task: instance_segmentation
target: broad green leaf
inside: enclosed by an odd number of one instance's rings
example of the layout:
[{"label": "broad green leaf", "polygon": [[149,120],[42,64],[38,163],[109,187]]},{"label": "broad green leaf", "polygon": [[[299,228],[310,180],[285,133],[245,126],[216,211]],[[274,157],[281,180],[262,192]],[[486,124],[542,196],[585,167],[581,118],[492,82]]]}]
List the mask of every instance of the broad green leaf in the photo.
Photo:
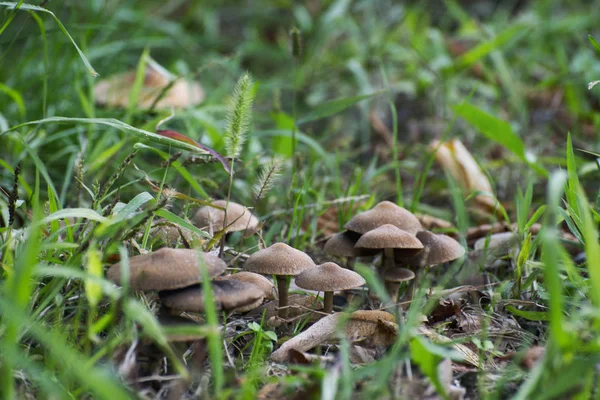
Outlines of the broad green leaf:
[{"label": "broad green leaf", "polygon": [[[293,140],[291,136],[284,136],[283,135],[274,137],[272,144],[272,150],[276,153],[288,158],[292,156],[292,147],[293,149],[292,140]],[[294,129],[294,122],[293,118],[289,115],[283,112],[271,112],[271,118],[275,124],[276,129],[284,131]]]},{"label": "broad green leaf", "polygon": [[334,115],[362,101],[385,92],[386,91],[379,91],[373,93],[356,96],[337,99],[317,105],[313,110],[303,117],[298,120],[298,125],[313,121]]},{"label": "broad green leaf", "polygon": [[115,221],[114,222],[123,220],[131,216],[136,210],[149,201],[153,200],[153,196],[146,192],[142,192],[137,195],[126,205],[119,211],[115,217]]},{"label": "broad green leaf", "polygon": [[497,142],[512,152],[520,158],[525,160],[525,147],[520,137],[514,133],[510,124],[472,105],[468,103],[453,107],[456,113],[472,125],[486,137]]},{"label": "broad green leaf", "polygon": [[543,167],[536,163],[532,155],[526,153],[525,146],[521,139],[512,129],[509,123],[498,118],[468,103],[464,103],[453,107],[456,114],[464,119],[477,129],[481,133],[488,138],[500,144],[513,153],[520,159],[542,175],[548,175]]}]

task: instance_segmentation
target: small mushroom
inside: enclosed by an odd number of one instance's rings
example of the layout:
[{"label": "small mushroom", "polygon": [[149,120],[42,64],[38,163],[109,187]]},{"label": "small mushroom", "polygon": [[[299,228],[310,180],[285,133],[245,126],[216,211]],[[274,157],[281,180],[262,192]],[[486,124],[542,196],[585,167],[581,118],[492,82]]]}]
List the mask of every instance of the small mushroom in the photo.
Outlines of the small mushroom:
[{"label": "small mushroom", "polygon": [[437,265],[452,261],[462,257],[465,253],[465,249],[457,241],[450,237],[442,234],[437,234],[427,231],[422,231],[417,233],[417,238],[420,240],[424,247],[423,251],[411,257],[400,256],[406,261],[407,265],[418,267],[428,267]]},{"label": "small mushroom", "polygon": [[152,227],[150,234],[151,237],[159,239],[161,243],[168,247],[176,247],[181,238],[182,239],[189,244],[195,242],[200,243],[200,236],[194,232],[184,227],[181,227],[171,223],[164,219],[162,219],[155,222]]},{"label": "small mushroom", "polygon": [[369,231],[363,235],[357,242],[355,246],[359,248],[379,249],[384,251],[382,263],[382,268],[394,266],[394,249],[400,249],[407,254],[413,255],[423,249],[423,244],[414,235],[395,226],[390,224],[384,224],[379,227]]},{"label": "small mushroom", "polygon": [[[244,206],[231,201],[227,205],[227,200],[217,200],[212,203],[213,206],[206,206],[199,208],[193,218],[193,222],[198,228],[207,230],[211,233],[225,229],[227,233],[247,230],[252,233],[258,225],[258,219]],[[225,222],[225,209],[227,206],[227,214]]]},{"label": "small mushroom", "polygon": [[[216,305],[226,311],[246,312],[261,305],[264,298],[264,293],[258,286],[245,282],[233,280],[222,280],[212,282],[213,293]],[[205,311],[204,298],[203,290],[201,285],[195,285],[181,289],[159,292],[160,299],[165,306],[178,311],[201,312]]]},{"label": "small mushroom", "polygon": [[385,287],[393,302],[397,300],[401,283],[404,282],[409,281],[415,278],[415,273],[409,269],[405,268],[397,267],[392,268],[388,268],[384,271],[383,276],[385,283]]},{"label": "small mushroom", "polygon": [[271,300],[275,299],[274,291],[274,287],[273,283],[262,275],[255,273],[246,271],[242,271],[237,273],[223,276],[218,279],[221,280],[236,280],[244,282],[253,284],[259,287],[263,290],[264,295],[264,299]]},{"label": "small mushroom", "polygon": [[[154,61],[147,64],[142,88],[138,100],[138,107],[148,109],[167,86],[172,85],[156,104],[155,108],[161,110],[173,108],[183,108],[196,105],[202,102],[205,96],[202,88],[197,82],[179,79],[175,80],[175,77]],[[137,71],[134,70],[114,75],[97,83],[94,88],[95,99],[98,104],[124,108],[128,107],[130,94],[136,78]]]},{"label": "small mushroom", "polygon": [[355,341],[362,340],[373,346],[380,345],[388,346],[394,343],[397,333],[397,327],[395,317],[390,313],[378,310],[359,310],[352,313],[345,330],[347,336]]},{"label": "small mushroom", "polygon": [[312,259],[302,251],[295,249],[284,243],[276,243],[269,247],[252,254],[245,263],[244,268],[249,271],[264,274],[270,274],[276,276],[279,295],[279,315],[282,319],[287,317],[288,293],[287,280],[287,276],[297,276],[306,269],[311,268],[316,266]]},{"label": "small mushroom", "polygon": [[327,262],[316,267],[304,270],[301,274],[296,277],[295,281],[297,286],[305,289],[323,291],[324,293],[324,313],[330,313],[333,311],[333,292],[337,290],[345,290],[355,288],[364,285],[366,282],[363,277],[353,271],[343,268],[332,262]]},{"label": "small mushroom", "polygon": [[422,229],[420,222],[414,215],[407,210],[389,201],[382,201],[373,208],[367,211],[358,214],[348,221],[344,226],[345,229],[362,234],[364,234],[385,224],[390,224],[413,235]]},{"label": "small mushroom", "polygon": [[[137,290],[169,290],[181,288],[202,282],[202,274],[200,268],[207,268],[209,277],[213,278],[223,273],[226,268],[226,263],[216,256],[208,253],[203,253],[193,249],[177,249],[163,248],[157,251],[147,254],[134,256],[129,259],[130,287]],[[122,285],[122,267],[120,262],[111,266],[107,272],[107,278],[118,285]]]}]

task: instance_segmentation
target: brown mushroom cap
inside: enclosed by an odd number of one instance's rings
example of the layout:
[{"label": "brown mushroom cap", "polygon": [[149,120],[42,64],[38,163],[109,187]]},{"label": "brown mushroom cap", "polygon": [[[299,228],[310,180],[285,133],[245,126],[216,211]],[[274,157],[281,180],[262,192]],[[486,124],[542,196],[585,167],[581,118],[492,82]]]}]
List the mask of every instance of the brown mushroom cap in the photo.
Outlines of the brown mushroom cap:
[{"label": "brown mushroom cap", "polygon": [[432,266],[455,260],[461,257],[465,254],[465,249],[457,241],[450,237],[442,234],[437,234],[427,231],[422,231],[417,233],[417,237],[424,245],[424,250],[413,257],[407,259],[407,265],[424,266]]},{"label": "brown mushroom cap", "polygon": [[394,343],[397,329],[394,316],[390,313],[384,311],[374,310],[360,310],[352,313],[345,329],[346,335],[352,338],[364,338],[372,345],[390,345]]},{"label": "brown mushroom cap", "polygon": [[[226,200],[217,200],[212,203],[214,206],[223,208],[227,207],[227,220],[225,224],[226,230],[228,232],[242,231],[248,229],[251,233],[258,225],[258,220],[245,206],[230,201],[228,205]],[[225,211],[221,209],[209,206],[204,206],[197,211],[193,218],[193,222],[199,229],[208,229],[214,232],[222,230],[224,226]]]},{"label": "brown mushroom cap", "polygon": [[[236,310],[255,303],[259,300],[261,304],[264,298],[264,294],[260,288],[252,284],[240,281],[233,280],[213,281],[212,283],[213,295],[217,306],[227,311]],[[168,291],[163,291],[159,293],[160,298],[162,302],[166,307],[180,311],[199,312],[205,311],[204,304],[204,296],[201,284],[183,288],[183,289]]]},{"label": "brown mushroom cap", "polygon": [[[130,287],[139,290],[171,290],[196,284],[202,282],[202,273],[200,268],[207,268],[209,277],[214,277],[224,272],[226,268],[226,263],[216,256],[208,253],[203,253],[193,249],[177,249],[163,248],[154,252],[142,255],[134,256],[129,259],[130,275]],[[106,275],[108,279],[121,286],[121,263],[116,263],[109,268]],[[203,263],[198,258],[202,257]]]},{"label": "brown mushroom cap", "polygon": [[[94,88],[95,101],[99,104],[124,108],[129,106],[129,96],[134,84],[137,72],[135,70],[114,75],[97,83]],[[202,102],[205,96],[202,88],[197,82],[178,79],[173,84],[155,105],[155,109],[183,108],[196,105]],[[138,100],[138,107],[143,108],[149,108],[165,87],[167,87],[175,78],[156,63],[149,63],[146,67],[143,85]]]},{"label": "brown mushroom cap", "polygon": [[375,255],[378,251],[374,250],[354,247],[361,235],[355,232],[347,231],[345,232],[341,232],[334,235],[326,242],[324,249],[327,254],[340,257],[358,257]]},{"label": "brown mushroom cap", "polygon": [[358,214],[348,221],[343,227],[347,230],[364,234],[385,224],[391,224],[402,230],[415,234],[422,229],[420,222],[414,215],[407,210],[389,201],[382,201],[370,210]]},{"label": "brown mushroom cap", "polygon": [[315,263],[308,255],[301,251],[293,248],[286,244],[280,242],[274,244],[267,248],[259,251],[251,255],[245,263],[244,268],[249,271],[264,274],[269,274],[283,276],[296,276],[306,269],[316,267]]},{"label": "brown mushroom cap", "polygon": [[259,287],[263,292],[265,299],[271,300],[275,298],[274,291],[274,284],[268,279],[262,275],[255,273],[246,271],[242,271],[237,273],[223,276],[218,279],[221,280],[235,280],[253,284]]},{"label": "brown mushroom cap", "polygon": [[158,236],[165,245],[169,247],[175,247],[182,235],[185,240],[189,243],[200,239],[200,236],[194,232],[184,227],[180,227],[173,224],[164,219],[161,219],[154,222],[150,234],[152,238]]},{"label": "brown mushroom cap", "polygon": [[324,292],[328,291],[345,290],[350,289],[364,285],[366,282],[362,276],[355,272],[341,267],[332,262],[327,262],[318,266],[306,270],[296,277],[295,281],[297,286],[305,289],[322,291]]},{"label": "brown mushroom cap", "polygon": [[362,235],[355,246],[360,248],[383,249],[405,249],[418,250],[423,249],[423,244],[415,236],[408,232],[400,229],[394,225],[388,224],[384,224]]},{"label": "brown mushroom cap", "polygon": [[407,268],[395,267],[397,268],[388,268],[383,272],[383,277],[385,281],[394,282],[402,282],[411,280],[415,278],[415,273]]}]

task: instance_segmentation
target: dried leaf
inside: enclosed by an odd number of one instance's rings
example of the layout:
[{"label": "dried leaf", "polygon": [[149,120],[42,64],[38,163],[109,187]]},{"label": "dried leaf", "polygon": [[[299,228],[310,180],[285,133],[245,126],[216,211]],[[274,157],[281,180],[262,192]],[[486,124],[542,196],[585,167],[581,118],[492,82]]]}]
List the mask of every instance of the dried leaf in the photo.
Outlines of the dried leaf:
[{"label": "dried leaf", "polygon": [[272,353],[270,358],[276,362],[284,362],[289,360],[290,355],[289,353],[291,349],[301,352],[307,351],[315,347],[329,339],[334,335],[336,327],[340,314],[334,314],[325,317],[319,320],[306,330],[286,342],[278,349]]},{"label": "dried leaf", "polygon": [[[483,172],[471,154],[459,140],[453,139],[440,145],[439,141],[435,141],[429,146],[433,150],[438,149],[436,153],[436,159],[443,169],[449,173],[457,182],[467,194],[474,192],[484,192],[494,195],[492,187],[487,177]],[[474,197],[478,205],[489,211],[493,210],[496,206],[496,202],[494,198],[483,195],[478,195]]]}]

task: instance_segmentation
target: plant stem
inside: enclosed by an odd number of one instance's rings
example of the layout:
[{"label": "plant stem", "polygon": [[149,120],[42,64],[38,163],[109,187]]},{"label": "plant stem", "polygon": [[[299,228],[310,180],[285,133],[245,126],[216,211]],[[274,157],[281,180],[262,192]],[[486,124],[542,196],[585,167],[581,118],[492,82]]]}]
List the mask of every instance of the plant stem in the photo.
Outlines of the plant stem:
[{"label": "plant stem", "polygon": [[[232,158],[231,163],[231,170],[229,176],[229,180],[228,191],[224,213],[223,225],[222,229],[225,230],[227,226],[227,214],[232,190],[234,170],[235,158]],[[223,232],[220,243],[219,257],[223,258],[226,237],[226,233]]]}]

